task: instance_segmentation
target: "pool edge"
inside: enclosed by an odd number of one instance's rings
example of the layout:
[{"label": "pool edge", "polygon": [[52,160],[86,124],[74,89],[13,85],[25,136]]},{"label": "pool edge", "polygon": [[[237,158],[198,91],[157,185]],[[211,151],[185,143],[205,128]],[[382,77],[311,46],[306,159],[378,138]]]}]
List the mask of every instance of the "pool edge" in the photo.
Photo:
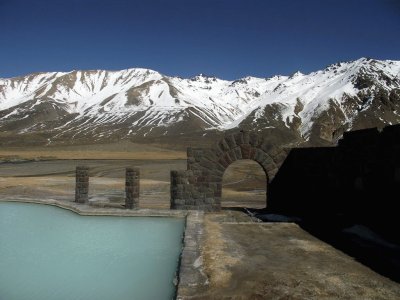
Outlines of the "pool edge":
[{"label": "pool edge", "polygon": [[0,202],[10,202],[39,204],[53,206],[68,210],[82,216],[111,216],[134,217],[167,217],[184,218],[185,222],[182,240],[182,249],[179,258],[176,277],[177,281],[175,293],[175,299],[184,299],[188,292],[194,288],[197,290],[202,287],[206,287],[209,282],[203,266],[203,260],[201,248],[201,242],[204,236],[204,212],[200,211],[186,210],[139,209],[131,210],[112,208],[98,208],[87,205],[53,199],[24,199],[19,198],[15,199],[0,199]]},{"label": "pool edge", "polygon": [[8,202],[31,203],[49,205],[54,206],[71,211],[77,214],[84,216],[111,216],[144,217],[175,217],[184,218],[188,215],[188,211],[178,210],[156,209],[145,209],[141,208],[132,210],[115,208],[103,208],[95,207],[85,204],[80,204],[73,202],[59,200],[53,199],[32,199],[19,198],[15,199],[0,199],[0,202]]}]

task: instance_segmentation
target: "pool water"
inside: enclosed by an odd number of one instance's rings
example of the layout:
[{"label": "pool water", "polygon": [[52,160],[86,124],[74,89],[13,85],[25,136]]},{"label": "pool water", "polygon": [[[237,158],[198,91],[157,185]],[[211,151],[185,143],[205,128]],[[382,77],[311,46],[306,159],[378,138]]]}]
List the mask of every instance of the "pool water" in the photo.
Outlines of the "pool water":
[{"label": "pool water", "polygon": [[89,300],[113,299],[118,300],[131,299],[172,299],[175,294],[174,278],[182,245],[184,218],[148,217],[81,216],[67,210],[47,205],[6,202],[0,202],[0,299],[15,300],[76,299]]}]

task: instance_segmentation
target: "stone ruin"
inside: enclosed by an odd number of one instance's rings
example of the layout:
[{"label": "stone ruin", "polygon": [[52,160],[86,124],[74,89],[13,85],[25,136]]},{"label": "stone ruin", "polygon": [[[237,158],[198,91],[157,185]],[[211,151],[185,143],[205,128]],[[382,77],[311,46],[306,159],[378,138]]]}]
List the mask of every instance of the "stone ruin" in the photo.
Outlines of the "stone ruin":
[{"label": "stone ruin", "polygon": [[[306,219],[326,223],[331,221],[336,224],[340,218],[344,223],[348,217],[381,232],[389,232],[394,225],[400,226],[397,205],[400,189],[400,125],[386,126],[381,132],[376,128],[345,132],[337,147],[319,147],[284,149],[273,145],[268,138],[244,131],[227,135],[213,148],[187,148],[187,171],[171,171],[171,209],[217,211],[221,209],[222,178],[225,171],[234,161],[241,159],[249,159],[258,163],[265,170],[268,204],[267,210],[274,213],[297,216]],[[138,168],[126,168],[126,208],[137,208],[139,204],[139,186],[140,176]],[[89,171],[87,167],[79,166],[76,170],[76,184],[75,201],[79,203],[88,203]]]},{"label": "stone ruin", "polygon": [[171,171],[171,209],[189,209],[209,211],[217,211],[221,209],[222,176],[229,165],[240,159],[250,159],[255,161],[265,170],[268,202],[268,211],[288,215],[294,215],[310,219],[324,220],[353,217],[374,227],[382,227],[383,231],[388,231],[394,220],[399,220],[397,206],[400,189],[400,124],[386,127],[381,131],[375,128],[345,132],[337,147],[318,147],[283,149],[275,146],[265,137],[243,131],[225,136],[215,147],[210,149],[194,148],[187,148],[187,171]]},{"label": "stone ruin", "polygon": [[217,143],[216,147],[208,149],[198,148],[187,148],[187,170],[183,171],[171,171],[171,209],[199,210],[210,211],[219,211],[221,207],[222,180],[225,170],[235,161],[241,159],[248,159],[253,160],[259,164],[265,172],[267,180],[266,185],[270,183],[278,172],[279,168],[287,156],[287,151],[272,144],[269,140],[256,134],[247,132],[243,130],[234,134],[229,134]]},{"label": "stone ruin", "polygon": [[[130,209],[139,208],[140,177],[140,168],[126,168],[125,185],[125,208]],[[84,204],[89,202],[89,168],[86,166],[76,166],[76,175],[75,198],[75,202]]]},{"label": "stone ruin", "polygon": [[130,209],[137,208],[139,207],[139,203],[140,181],[140,172],[139,168],[126,168],[126,173],[125,194],[126,195],[125,202],[125,208]]},{"label": "stone ruin", "polygon": [[76,175],[75,196],[75,202],[80,203],[87,203],[88,201],[89,187],[89,168],[86,166],[77,166],[76,169]]}]

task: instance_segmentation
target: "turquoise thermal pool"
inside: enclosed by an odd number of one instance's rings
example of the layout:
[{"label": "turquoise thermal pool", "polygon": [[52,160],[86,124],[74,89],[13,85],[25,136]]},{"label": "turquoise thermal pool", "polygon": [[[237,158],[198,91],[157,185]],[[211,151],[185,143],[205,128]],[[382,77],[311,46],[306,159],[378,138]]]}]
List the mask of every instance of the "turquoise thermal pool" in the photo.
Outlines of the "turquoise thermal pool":
[{"label": "turquoise thermal pool", "polygon": [[55,299],[60,300],[83,299],[114,299],[118,300],[131,299],[173,299],[175,292],[174,279],[182,246],[182,238],[184,227],[184,218],[149,217],[81,216],[67,210],[47,205],[6,202],[0,202],[0,299],[32,300]]}]

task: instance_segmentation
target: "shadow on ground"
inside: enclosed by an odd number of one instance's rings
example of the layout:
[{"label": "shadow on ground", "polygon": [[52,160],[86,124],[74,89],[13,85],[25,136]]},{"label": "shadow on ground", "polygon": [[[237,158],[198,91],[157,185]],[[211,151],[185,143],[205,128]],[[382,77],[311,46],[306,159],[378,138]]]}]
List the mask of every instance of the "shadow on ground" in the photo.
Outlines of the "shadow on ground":
[{"label": "shadow on ground", "polygon": [[242,208],[242,211],[247,212],[251,215],[258,218],[264,222],[292,222],[297,223],[300,227],[319,239],[342,251],[378,273],[395,281],[400,283],[400,245],[383,237],[365,226],[349,219],[335,219],[327,217],[323,217],[316,219],[301,219],[300,217],[276,215],[265,209]]}]

